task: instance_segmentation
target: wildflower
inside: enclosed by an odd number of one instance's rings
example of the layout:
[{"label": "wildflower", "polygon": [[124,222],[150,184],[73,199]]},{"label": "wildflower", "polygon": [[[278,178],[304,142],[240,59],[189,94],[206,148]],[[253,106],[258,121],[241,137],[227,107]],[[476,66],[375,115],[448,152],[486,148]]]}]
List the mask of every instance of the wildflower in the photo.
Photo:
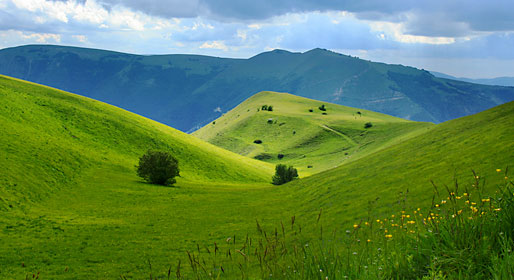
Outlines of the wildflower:
[{"label": "wildflower", "polygon": [[417,211],[420,211],[422,209],[418,208],[417,207]]},{"label": "wildflower", "polygon": [[450,196],[454,196],[456,194],[454,192],[450,192]]},{"label": "wildflower", "polygon": [[461,196],[456,196],[456,199],[460,200],[461,198]]},{"label": "wildflower", "polygon": [[501,169],[496,169],[497,172],[501,172]]},{"label": "wildflower", "polygon": [[501,208],[495,208],[497,209],[493,209],[496,211],[501,211]]},{"label": "wildflower", "polygon": [[471,202],[471,205],[476,205],[476,203],[475,202]]},{"label": "wildflower", "polygon": [[447,201],[446,200],[442,200],[441,203],[442,204],[446,204]]},{"label": "wildflower", "polygon": [[372,241],[369,239],[367,239],[368,244],[370,242]]},{"label": "wildflower", "polygon": [[390,234],[384,236],[387,238],[392,238],[392,235]]},{"label": "wildflower", "polygon": [[367,222],[365,222],[365,225],[368,226],[370,224]]},{"label": "wildflower", "polygon": [[466,200],[465,203],[468,204],[471,202],[468,200]]},{"label": "wildflower", "polygon": [[505,180],[508,180],[508,178],[509,177],[505,176]]},{"label": "wildflower", "polygon": [[470,217],[468,217],[469,220],[473,220],[472,219],[471,215]]},{"label": "wildflower", "polygon": [[358,228],[358,226],[359,225],[355,224],[353,226],[354,229]]},{"label": "wildflower", "polygon": [[406,215],[406,218],[410,218],[410,215]]},{"label": "wildflower", "polygon": [[464,211],[462,210],[460,210],[456,213],[459,215]]},{"label": "wildflower", "polygon": [[415,221],[411,221],[413,220],[406,222],[409,224],[415,224]]},{"label": "wildflower", "polygon": [[490,202],[490,199],[488,198],[484,199],[482,199],[482,202]]},{"label": "wildflower", "polygon": [[468,196],[468,193],[464,193],[463,195],[466,196]]},{"label": "wildflower", "polygon": [[392,216],[391,214],[391,218],[395,218],[395,217],[394,213]]},{"label": "wildflower", "polygon": [[439,208],[439,204],[435,204],[436,209],[438,206]]},{"label": "wildflower", "polygon": [[452,214],[452,218],[455,218],[455,214]]},{"label": "wildflower", "polygon": [[380,223],[380,219],[377,219],[376,222],[379,223]]},{"label": "wildflower", "polygon": [[479,179],[480,178],[477,174],[477,176],[475,176],[475,179]]}]

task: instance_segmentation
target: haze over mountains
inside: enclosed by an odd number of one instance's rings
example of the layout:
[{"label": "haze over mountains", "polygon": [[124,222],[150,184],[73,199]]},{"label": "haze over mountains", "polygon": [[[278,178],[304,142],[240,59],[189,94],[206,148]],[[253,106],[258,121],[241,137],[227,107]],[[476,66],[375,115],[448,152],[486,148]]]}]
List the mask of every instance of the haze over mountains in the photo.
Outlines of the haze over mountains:
[{"label": "haze over mountains", "polygon": [[473,83],[488,85],[510,86],[514,86],[514,77],[506,77],[486,78],[482,78],[474,79],[461,77],[457,77],[442,73],[433,71],[430,71],[430,73],[437,77],[456,80]]},{"label": "haze over mountains", "polygon": [[31,45],[0,50],[0,73],[73,92],[115,105],[185,131],[193,131],[218,117],[259,91],[268,90],[288,92],[296,95],[379,112],[416,121],[440,122],[479,112],[514,99],[514,87],[480,85],[436,77],[426,71],[404,66],[371,62],[321,49],[316,49],[303,53],[293,53],[281,50],[266,52],[247,59],[220,58],[194,55],[161,55],[143,56],[101,50],[47,45]]}]

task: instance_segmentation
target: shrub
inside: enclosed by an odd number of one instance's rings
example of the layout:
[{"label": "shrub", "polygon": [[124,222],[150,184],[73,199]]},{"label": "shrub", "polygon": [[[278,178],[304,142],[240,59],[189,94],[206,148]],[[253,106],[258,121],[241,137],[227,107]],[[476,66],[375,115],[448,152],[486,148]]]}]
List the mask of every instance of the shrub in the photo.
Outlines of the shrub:
[{"label": "shrub", "polygon": [[319,110],[324,111],[326,111],[325,105],[323,103],[319,108]]},{"label": "shrub", "polygon": [[254,159],[265,161],[263,160],[269,160],[273,158],[273,156],[271,154],[267,153],[261,153],[261,154],[254,156]]},{"label": "shrub", "polygon": [[262,140],[256,139],[258,140],[254,140],[253,143],[258,144],[262,144]]},{"label": "shrub", "polygon": [[267,108],[268,111],[273,111],[273,106],[271,105],[270,104]]},{"label": "shrub", "polygon": [[272,184],[276,185],[280,185],[286,183],[295,179],[298,177],[297,169],[291,166],[287,166],[283,164],[279,164],[277,165],[276,166],[276,172],[274,176],[272,178]]},{"label": "shrub", "polygon": [[365,129],[370,128],[373,126],[371,122],[366,122],[368,123],[365,123],[364,127]]},{"label": "shrub", "polygon": [[273,119],[271,118],[267,120],[268,125],[269,124],[273,124]]},{"label": "shrub", "polygon": [[313,109],[309,109],[309,112],[313,112]]},{"label": "shrub", "polygon": [[265,111],[268,110],[268,106],[266,105],[262,105],[261,110]]},{"label": "shrub", "polygon": [[278,153],[277,158],[280,159],[284,158],[284,154],[279,154]]},{"label": "shrub", "polygon": [[155,184],[166,185],[173,185],[176,181],[173,177],[179,176],[178,160],[171,155],[170,153],[162,151],[154,151],[148,150],[139,160],[139,164],[140,165],[136,166],[137,170],[137,174],[148,182]]}]

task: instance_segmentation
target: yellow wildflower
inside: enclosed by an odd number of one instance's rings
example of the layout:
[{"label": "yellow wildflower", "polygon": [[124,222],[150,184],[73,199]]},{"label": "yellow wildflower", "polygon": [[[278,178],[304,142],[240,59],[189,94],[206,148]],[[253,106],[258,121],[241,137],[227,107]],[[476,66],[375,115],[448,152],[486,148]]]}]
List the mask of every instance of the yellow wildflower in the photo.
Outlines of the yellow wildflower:
[{"label": "yellow wildflower", "polygon": [[501,211],[501,208],[495,208],[497,209],[493,209],[496,211]]},{"label": "yellow wildflower", "polygon": [[367,239],[368,244],[370,242],[372,241],[369,239]]},{"label": "yellow wildflower", "polygon": [[490,202],[490,199],[488,198],[486,199],[482,199],[482,202]]},{"label": "yellow wildflower", "polygon": [[501,172],[501,169],[496,169],[497,172]]},{"label": "yellow wildflower", "polygon": [[358,226],[359,225],[355,224],[354,223],[353,228],[358,228]]},{"label": "yellow wildflower", "polygon": [[392,238],[392,235],[390,234],[384,236],[387,238]]}]

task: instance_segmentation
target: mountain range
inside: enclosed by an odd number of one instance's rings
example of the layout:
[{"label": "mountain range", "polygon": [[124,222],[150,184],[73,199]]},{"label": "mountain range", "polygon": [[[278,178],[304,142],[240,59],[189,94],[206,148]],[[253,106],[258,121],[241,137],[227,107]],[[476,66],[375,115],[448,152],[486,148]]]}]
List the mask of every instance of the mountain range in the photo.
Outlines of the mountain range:
[{"label": "mountain range", "polygon": [[136,55],[102,50],[50,45],[30,45],[0,50],[0,73],[22,79],[54,87],[96,99],[131,111],[186,132],[192,132],[217,118],[257,92],[268,90],[287,92],[300,96],[379,112],[411,120],[437,123],[479,112],[514,99],[514,87],[480,85],[436,77],[427,71],[410,67],[372,62],[322,49],[315,49],[302,53],[296,53],[280,50],[266,52],[247,59],[236,59],[191,55]]}]

